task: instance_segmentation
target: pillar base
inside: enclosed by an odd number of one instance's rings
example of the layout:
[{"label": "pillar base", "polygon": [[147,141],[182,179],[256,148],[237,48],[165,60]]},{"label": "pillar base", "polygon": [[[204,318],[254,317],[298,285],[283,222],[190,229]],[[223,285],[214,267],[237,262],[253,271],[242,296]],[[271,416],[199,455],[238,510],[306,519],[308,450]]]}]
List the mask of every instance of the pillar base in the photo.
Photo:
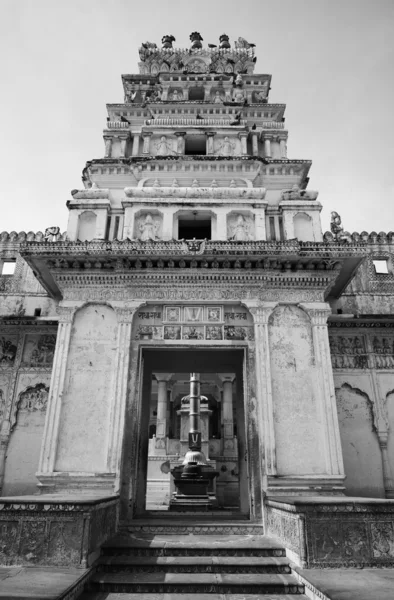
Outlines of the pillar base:
[{"label": "pillar base", "polygon": [[312,475],[298,476],[289,476],[267,476],[264,485],[265,491],[268,497],[285,496],[343,496],[345,493],[344,476],[328,476],[320,475],[316,476]]}]

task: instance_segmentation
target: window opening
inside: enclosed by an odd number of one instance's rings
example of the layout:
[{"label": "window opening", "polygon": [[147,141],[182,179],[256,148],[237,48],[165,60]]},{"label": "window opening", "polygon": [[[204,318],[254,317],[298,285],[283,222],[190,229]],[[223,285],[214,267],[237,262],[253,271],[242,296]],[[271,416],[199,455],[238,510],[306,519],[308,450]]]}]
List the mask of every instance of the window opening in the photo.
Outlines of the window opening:
[{"label": "window opening", "polygon": [[206,218],[201,219],[193,218],[180,218],[178,224],[178,238],[181,239],[211,239],[211,220]]},{"label": "window opening", "polygon": [[15,261],[4,261],[1,274],[4,275],[13,275],[15,271],[16,263]]},{"label": "window opening", "polygon": [[107,219],[105,233],[105,239],[107,240],[109,239],[109,235],[111,223],[111,216],[108,216]]},{"label": "window opening", "polygon": [[279,225],[280,239],[283,240],[285,239],[284,232],[283,222],[283,218],[281,217],[279,217]]},{"label": "window opening", "polygon": [[115,222],[113,235],[113,239],[118,239],[119,225],[120,221],[120,217],[118,216],[115,217]]},{"label": "window opening", "polygon": [[205,96],[205,92],[204,87],[193,87],[189,89],[189,100],[194,101],[203,101]]},{"label": "window opening", "polygon": [[270,237],[272,241],[276,241],[275,221],[274,217],[269,217],[270,233]]},{"label": "window opening", "polygon": [[186,136],[185,141],[185,155],[206,155],[206,140],[205,136],[195,135],[190,136]]},{"label": "window opening", "polygon": [[375,259],[372,261],[375,268],[375,272],[378,274],[389,274],[387,260],[385,259]]},{"label": "window opening", "polygon": [[41,308],[36,308],[34,311],[34,316],[37,317],[41,316]]}]

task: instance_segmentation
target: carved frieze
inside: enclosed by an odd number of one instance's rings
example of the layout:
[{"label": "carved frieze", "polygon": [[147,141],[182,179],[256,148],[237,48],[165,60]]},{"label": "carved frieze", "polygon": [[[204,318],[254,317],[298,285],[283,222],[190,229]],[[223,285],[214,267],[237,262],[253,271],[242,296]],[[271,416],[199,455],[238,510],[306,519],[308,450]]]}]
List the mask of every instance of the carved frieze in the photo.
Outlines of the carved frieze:
[{"label": "carved frieze", "polygon": [[377,335],[373,336],[357,335],[337,335],[330,332],[330,344],[332,364],[334,369],[366,369],[370,368],[383,369],[394,369],[394,336],[385,336]]},{"label": "carved frieze", "polygon": [[18,405],[18,411],[39,412],[46,412],[49,390],[49,388],[44,384],[40,383],[35,386],[27,389],[27,390],[20,394]]},{"label": "carved frieze", "polygon": [[28,335],[26,338],[22,358],[22,367],[48,367],[52,366],[56,343],[56,335],[52,334],[45,335]]},{"label": "carved frieze", "polygon": [[15,361],[17,349],[17,339],[14,337],[2,336],[0,339],[0,368],[7,368],[12,367]]}]

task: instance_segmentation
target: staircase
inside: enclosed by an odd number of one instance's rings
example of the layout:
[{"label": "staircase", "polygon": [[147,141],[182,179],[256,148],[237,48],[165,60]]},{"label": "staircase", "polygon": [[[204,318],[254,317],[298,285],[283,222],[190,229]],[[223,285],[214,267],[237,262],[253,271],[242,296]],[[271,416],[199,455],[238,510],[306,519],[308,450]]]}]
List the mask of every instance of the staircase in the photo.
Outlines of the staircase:
[{"label": "staircase", "polygon": [[291,573],[291,569],[283,547],[262,534],[262,527],[244,523],[183,523],[179,521],[171,523],[153,525],[149,523],[128,527],[104,545],[99,562],[87,588],[79,600],[123,600],[150,599],[155,598],[178,600],[184,599],[197,600],[204,598],[215,600],[224,594],[233,600],[249,595],[247,600],[267,599],[267,593],[270,600],[289,600],[294,597],[305,600],[304,588]]}]

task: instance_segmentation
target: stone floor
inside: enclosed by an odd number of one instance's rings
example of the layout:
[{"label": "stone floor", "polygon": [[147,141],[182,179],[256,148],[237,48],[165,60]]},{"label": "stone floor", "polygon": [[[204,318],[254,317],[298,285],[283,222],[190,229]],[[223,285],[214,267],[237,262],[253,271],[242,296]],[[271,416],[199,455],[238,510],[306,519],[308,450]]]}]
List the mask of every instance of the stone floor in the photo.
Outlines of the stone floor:
[{"label": "stone floor", "polygon": [[[394,569],[329,569],[325,570],[317,569],[302,569],[296,568],[295,571],[300,575],[301,579],[311,591],[310,585],[319,590],[320,595],[310,596],[314,600],[319,600],[322,598],[326,598],[330,600],[394,600]],[[308,591],[308,595],[312,592]]]},{"label": "stone floor", "polygon": [[50,567],[14,567],[0,567],[0,600],[56,600],[71,587],[73,587],[86,571],[82,569],[72,568]]}]

